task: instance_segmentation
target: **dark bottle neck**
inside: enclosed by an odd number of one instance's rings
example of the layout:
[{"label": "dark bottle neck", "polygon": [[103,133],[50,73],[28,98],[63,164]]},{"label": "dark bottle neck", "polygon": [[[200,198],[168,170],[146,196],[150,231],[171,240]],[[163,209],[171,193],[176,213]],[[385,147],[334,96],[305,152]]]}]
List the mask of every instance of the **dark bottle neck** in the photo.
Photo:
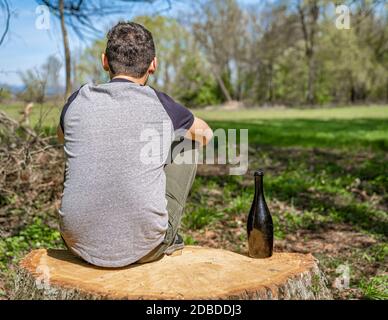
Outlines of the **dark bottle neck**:
[{"label": "dark bottle neck", "polygon": [[255,175],[255,199],[257,200],[261,198],[264,198],[264,192],[263,179],[263,175]]}]

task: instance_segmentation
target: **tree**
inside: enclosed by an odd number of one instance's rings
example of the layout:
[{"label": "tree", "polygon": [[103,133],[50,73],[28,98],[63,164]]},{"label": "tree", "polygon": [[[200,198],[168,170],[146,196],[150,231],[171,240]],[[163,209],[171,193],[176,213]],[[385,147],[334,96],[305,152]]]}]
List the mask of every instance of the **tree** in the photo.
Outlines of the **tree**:
[{"label": "tree", "polygon": [[12,97],[12,93],[10,89],[6,86],[1,86],[0,89],[0,103],[5,101],[11,98]]},{"label": "tree", "polygon": [[369,90],[369,94],[375,97],[380,96],[385,94],[385,99],[388,103],[388,12],[388,3],[383,0],[375,0],[371,1],[360,1],[357,5],[357,9],[353,17],[355,28],[354,27],[359,44],[360,49],[369,48],[371,55],[369,61],[373,64],[373,68],[372,72],[373,78],[372,80],[373,84]]},{"label": "tree", "polygon": [[45,64],[42,65],[40,69],[36,68],[25,71],[20,73],[20,76],[25,88],[21,96],[25,102],[32,102],[43,103],[45,100],[48,87],[50,83],[54,85],[58,83],[58,79],[60,70],[62,65],[60,61],[54,56],[49,56]]},{"label": "tree", "polygon": [[235,0],[215,0],[213,1],[205,1],[200,2],[196,14],[197,20],[193,22],[192,26],[194,36],[203,50],[211,66],[210,70],[218,83],[226,101],[233,101],[233,90],[231,87],[231,73],[238,63],[238,57],[239,51],[244,44],[240,40],[244,38],[245,32],[245,18],[238,4]]},{"label": "tree", "polygon": [[303,36],[305,47],[305,53],[307,61],[308,70],[307,91],[306,100],[308,104],[314,104],[315,100],[315,96],[314,87],[315,83],[316,71],[315,50],[316,42],[316,38],[318,31],[318,20],[320,13],[320,0],[298,0],[296,4]]},{"label": "tree", "polygon": [[281,3],[278,5],[269,5],[266,3],[263,10],[258,10],[254,8],[249,8],[249,23],[248,27],[251,31],[245,40],[247,53],[247,66],[245,69],[247,80],[245,96],[252,102],[266,102],[273,103],[276,99],[277,85],[279,84],[278,75],[281,67],[280,64],[286,54],[287,55],[298,46],[299,34],[294,15],[289,15],[289,10],[288,6]]},{"label": "tree", "polygon": [[21,95],[20,95],[22,99],[26,102],[32,102],[43,103],[45,99],[46,87],[47,83],[47,79],[43,77],[40,71],[36,69],[29,69],[24,72],[20,73],[20,77],[23,83],[25,88]]},{"label": "tree", "polygon": [[66,97],[70,96],[72,88],[71,87],[71,59],[69,43],[68,34],[65,22],[65,17],[64,0],[59,0],[59,15],[61,27],[63,44],[64,48],[65,58],[65,63],[66,73],[65,71],[66,83],[65,95]]},{"label": "tree", "polygon": [[44,76],[47,80],[47,83],[50,89],[53,89],[54,92],[57,92],[60,86],[59,82],[60,72],[60,71],[62,67],[62,62],[54,55],[50,55],[47,59],[46,63],[42,66],[42,71],[44,75]]}]

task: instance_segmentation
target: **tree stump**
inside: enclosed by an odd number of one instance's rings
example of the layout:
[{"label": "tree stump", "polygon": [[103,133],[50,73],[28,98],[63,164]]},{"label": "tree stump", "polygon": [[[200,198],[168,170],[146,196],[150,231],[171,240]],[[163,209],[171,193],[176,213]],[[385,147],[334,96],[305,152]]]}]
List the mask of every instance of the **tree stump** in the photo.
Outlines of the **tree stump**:
[{"label": "tree stump", "polygon": [[330,299],[331,295],[326,286],[325,277],[318,268],[316,259],[310,254],[286,253],[276,253],[269,259],[254,259],[244,255],[223,250],[191,246],[186,246],[179,255],[167,256],[158,261],[146,264],[139,264],[117,269],[106,269],[92,266],[75,257],[66,250],[34,250],[21,261],[16,280],[15,299],[196,299]]}]

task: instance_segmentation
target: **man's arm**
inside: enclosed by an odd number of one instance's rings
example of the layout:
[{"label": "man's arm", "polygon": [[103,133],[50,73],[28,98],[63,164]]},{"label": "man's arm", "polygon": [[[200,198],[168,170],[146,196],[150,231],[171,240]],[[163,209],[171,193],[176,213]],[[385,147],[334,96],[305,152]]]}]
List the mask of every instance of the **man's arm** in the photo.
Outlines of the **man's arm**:
[{"label": "man's arm", "polygon": [[213,131],[205,121],[199,118],[195,117],[194,116],[194,121],[192,125],[188,130],[185,136],[188,139],[197,141],[202,145],[206,145],[209,143],[213,136]]},{"label": "man's arm", "polygon": [[57,130],[57,135],[58,143],[62,145],[63,143],[64,145],[64,134],[60,125],[58,125]]},{"label": "man's arm", "polygon": [[173,123],[174,130],[185,130],[185,138],[192,140],[198,141],[202,145],[207,145],[213,136],[213,132],[212,131],[206,122],[201,119],[194,116],[191,111],[181,105],[177,103],[170,97],[166,94],[162,92],[158,91],[154,89],[157,96]]}]

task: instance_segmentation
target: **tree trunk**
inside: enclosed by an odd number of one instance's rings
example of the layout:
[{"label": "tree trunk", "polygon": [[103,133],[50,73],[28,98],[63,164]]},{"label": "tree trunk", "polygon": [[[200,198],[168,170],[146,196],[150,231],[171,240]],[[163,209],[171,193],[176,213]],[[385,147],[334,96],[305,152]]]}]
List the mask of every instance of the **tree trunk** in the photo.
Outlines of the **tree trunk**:
[{"label": "tree trunk", "polygon": [[169,92],[170,82],[170,78],[168,70],[168,64],[166,64],[164,70],[163,89],[165,92]]},{"label": "tree trunk", "polygon": [[65,250],[34,250],[22,260],[16,278],[14,299],[196,299],[248,299],[252,300],[271,299],[331,299],[332,297],[326,286],[326,279],[318,267],[317,260],[310,254],[286,253],[276,253],[269,259],[256,259],[224,250],[190,246],[186,246],[182,251],[152,263],[133,265],[124,268],[112,269],[97,268],[83,262]]},{"label": "tree trunk", "polygon": [[218,84],[219,85],[222,92],[227,102],[233,101],[231,95],[226,87],[226,86],[222,78],[217,71],[213,70],[212,70]]},{"label": "tree trunk", "polygon": [[59,11],[61,27],[63,42],[65,58],[65,72],[66,80],[65,99],[67,99],[70,95],[72,90],[71,85],[71,55],[69,46],[69,42],[67,30],[65,21],[64,4],[64,0],[59,0]]},{"label": "tree trunk", "polygon": [[386,84],[386,101],[388,104],[388,79],[387,77]]},{"label": "tree trunk", "polygon": [[350,100],[351,104],[354,104],[356,101],[356,91],[353,85],[351,86],[350,95]]},{"label": "tree trunk", "polygon": [[306,102],[311,105],[315,103],[315,44],[317,29],[317,25],[320,12],[319,4],[317,0],[313,0],[303,5],[303,1],[299,1],[297,6],[305,45],[305,51],[307,60],[308,76],[307,87]]},{"label": "tree trunk", "polygon": [[268,102],[272,103],[273,101],[273,65],[271,62],[268,67],[269,76],[268,83]]},{"label": "tree trunk", "polygon": [[314,86],[315,82],[315,65],[314,56],[312,52],[310,56],[309,54],[307,58],[308,60],[308,78],[307,91],[307,95],[306,100],[309,105],[313,105],[315,102],[315,90]]}]

